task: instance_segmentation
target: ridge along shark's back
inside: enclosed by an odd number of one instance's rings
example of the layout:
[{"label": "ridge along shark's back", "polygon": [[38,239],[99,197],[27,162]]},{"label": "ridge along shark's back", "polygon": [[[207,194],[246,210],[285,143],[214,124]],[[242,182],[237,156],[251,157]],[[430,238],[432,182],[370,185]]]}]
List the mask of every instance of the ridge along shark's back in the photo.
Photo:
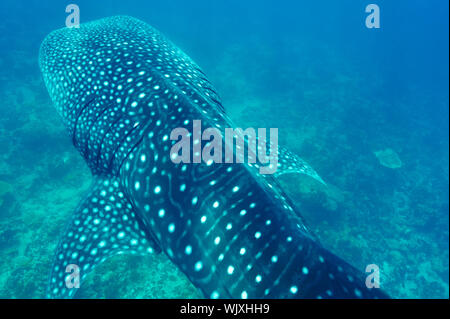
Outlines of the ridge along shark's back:
[{"label": "ridge along shark's back", "polygon": [[[170,159],[170,130],[190,125],[199,118],[210,127],[233,127],[227,118],[215,90],[195,63],[150,26],[133,18],[119,16],[88,23],[77,29],[61,29],[50,34],[41,47],[40,64],[49,93],[71,134],[75,145],[86,160],[94,175],[93,188],[76,210],[59,244],[50,279],[49,297],[72,297],[76,290],[70,289],[73,277],[65,272],[68,266],[76,267],[82,280],[97,265],[113,255],[123,252],[143,254],[163,251],[208,298],[386,298],[381,291],[367,288],[361,273],[320,246],[312,237],[273,176],[262,176],[249,164],[173,164]],[[322,180],[305,162],[282,149],[279,153],[278,174],[295,171]]]}]

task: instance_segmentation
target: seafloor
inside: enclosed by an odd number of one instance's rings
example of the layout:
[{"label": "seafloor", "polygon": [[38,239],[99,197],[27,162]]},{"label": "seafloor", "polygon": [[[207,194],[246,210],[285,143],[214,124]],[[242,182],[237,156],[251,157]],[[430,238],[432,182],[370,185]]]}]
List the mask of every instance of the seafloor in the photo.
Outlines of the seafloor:
[{"label": "seafloor", "polygon": [[[371,93],[383,91],[383,80],[375,76],[369,80],[359,72],[357,66],[343,65],[339,55],[330,48],[322,47],[321,69],[312,61],[315,56],[299,43],[290,44],[295,53],[305,51],[307,61],[265,68],[272,61],[271,48],[257,38],[246,47],[238,44],[232,45],[209,61],[198,61],[221,93],[227,111],[240,127],[279,127],[280,142],[311,163],[328,183],[328,188],[300,176],[284,176],[282,182],[324,245],[363,271],[368,264],[378,264],[381,269],[381,286],[394,298],[449,298],[448,195],[448,139],[430,142],[431,137],[439,134],[440,127],[424,118],[421,111],[414,112],[414,106],[441,105],[449,103],[431,92],[424,92],[414,87],[407,88],[408,94],[393,101]],[[9,50],[0,55],[0,262],[0,298],[43,298],[55,247],[62,229],[90,182],[90,174],[80,155],[75,150],[47,94],[37,66],[37,52],[25,48]],[[136,256],[120,255],[109,260],[97,268],[83,285],[78,296],[82,298],[189,298],[201,296],[165,256]],[[4,36],[2,45],[17,48],[24,46],[14,43],[20,36]],[[406,109],[412,109],[407,120],[402,117]]]}]

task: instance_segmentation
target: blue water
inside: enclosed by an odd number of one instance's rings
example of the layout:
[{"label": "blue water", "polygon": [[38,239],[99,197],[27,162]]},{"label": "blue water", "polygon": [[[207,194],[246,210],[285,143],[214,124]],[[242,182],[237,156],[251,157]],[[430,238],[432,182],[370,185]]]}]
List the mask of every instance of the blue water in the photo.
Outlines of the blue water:
[{"label": "blue water", "polygon": [[[381,29],[367,29],[365,8],[371,1],[350,0],[284,1],[212,1],[208,0],[112,1],[76,1],[81,11],[81,23],[116,14],[136,16],[157,28],[196,61],[216,87],[231,118],[242,127],[279,127],[280,143],[310,162],[330,186],[323,188],[299,177],[283,178],[282,183],[295,200],[310,225],[325,246],[363,271],[368,264],[378,264],[381,270],[381,285],[393,298],[449,298],[449,292],[449,41],[448,2],[443,0],[374,1],[381,8]],[[58,236],[90,181],[90,175],[82,159],[72,147],[68,136],[49,99],[38,68],[38,52],[41,41],[52,30],[63,27],[66,17],[64,1],[4,0],[0,3],[0,222],[0,298],[39,298],[44,296],[46,281]],[[81,294],[87,298],[150,298],[201,297],[183,275],[162,256],[155,258],[118,256],[99,267]],[[382,160],[380,150],[401,161],[399,166]]]}]

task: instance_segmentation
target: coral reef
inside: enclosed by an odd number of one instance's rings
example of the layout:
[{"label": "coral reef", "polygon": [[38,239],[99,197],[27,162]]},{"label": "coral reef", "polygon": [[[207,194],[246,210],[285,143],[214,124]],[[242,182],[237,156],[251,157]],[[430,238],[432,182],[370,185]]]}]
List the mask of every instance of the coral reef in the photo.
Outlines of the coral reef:
[{"label": "coral reef", "polygon": [[4,200],[3,201],[3,196],[5,196],[7,194],[12,192],[12,186],[6,182],[0,181],[0,208],[2,207]]}]

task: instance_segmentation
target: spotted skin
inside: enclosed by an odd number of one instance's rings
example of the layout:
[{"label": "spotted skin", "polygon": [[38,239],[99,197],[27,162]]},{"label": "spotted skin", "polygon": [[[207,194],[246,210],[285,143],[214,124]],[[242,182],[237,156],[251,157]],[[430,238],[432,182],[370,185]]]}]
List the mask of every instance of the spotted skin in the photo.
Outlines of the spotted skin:
[{"label": "spotted skin", "polygon": [[[75,146],[86,160],[94,176],[92,189],[76,210],[58,247],[49,283],[48,298],[74,297],[76,289],[65,288],[66,266],[73,263],[79,266],[82,280],[97,265],[114,254],[128,252],[139,254],[163,251],[207,298],[387,298],[380,290],[366,288],[362,274],[322,247],[308,230],[304,222],[272,175],[261,175],[258,170],[261,163],[229,164],[208,163],[194,164],[173,164],[169,152],[175,141],[170,140],[170,132],[179,126],[191,130],[193,121],[201,119],[203,127],[233,128],[217,94],[205,75],[194,62],[153,28],[134,18],[119,16],[84,24],[78,29],[61,29],[50,34],[41,46],[40,65],[50,95],[72,137]],[[280,149],[277,174],[295,172],[305,174],[323,182],[311,167],[288,151]]]},{"label": "spotted skin", "polygon": [[81,281],[98,264],[110,257],[125,252],[135,254],[141,254],[159,252],[159,248],[145,231],[146,227],[136,216],[131,204],[120,189],[118,178],[103,178],[99,177],[94,182],[88,195],[80,204],[65,231],[65,235],[60,242],[57,250],[56,261],[53,267],[51,279],[52,295],[58,295],[62,293],[71,298],[77,289],[65,289],[67,265],[72,264],[80,266]]}]

